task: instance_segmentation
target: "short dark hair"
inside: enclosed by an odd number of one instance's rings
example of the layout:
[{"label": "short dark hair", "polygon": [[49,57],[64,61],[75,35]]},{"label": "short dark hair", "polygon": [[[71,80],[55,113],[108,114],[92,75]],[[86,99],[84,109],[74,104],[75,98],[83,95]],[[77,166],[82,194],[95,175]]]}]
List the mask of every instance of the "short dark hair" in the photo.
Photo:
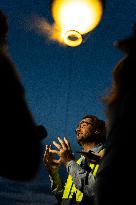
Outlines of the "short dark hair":
[{"label": "short dark hair", "polygon": [[93,115],[85,115],[82,119],[90,118],[92,121],[93,128],[94,132],[94,139],[97,144],[102,143],[102,144],[105,143],[106,139],[106,126],[105,121],[98,118],[97,116]]}]

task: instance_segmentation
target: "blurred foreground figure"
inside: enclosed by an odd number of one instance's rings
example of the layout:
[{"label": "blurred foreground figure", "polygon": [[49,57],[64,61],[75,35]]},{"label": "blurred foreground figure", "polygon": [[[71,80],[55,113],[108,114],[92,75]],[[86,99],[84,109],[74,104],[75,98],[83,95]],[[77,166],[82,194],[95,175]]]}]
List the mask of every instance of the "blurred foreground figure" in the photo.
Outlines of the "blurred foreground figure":
[{"label": "blurred foreground figure", "polygon": [[135,123],[136,113],[136,100],[135,96],[136,92],[136,74],[135,76],[136,68],[136,29],[131,37],[123,40],[117,41],[116,46],[120,49],[125,53],[125,57],[118,63],[113,71],[113,80],[111,90],[105,98],[105,102],[107,106],[107,114],[109,121],[109,132],[107,142],[107,146],[105,155],[101,162],[100,170],[97,176],[97,182],[96,205],[110,205],[127,204],[127,205],[135,203],[135,197],[134,188],[136,176],[134,166],[136,154],[135,153],[136,121]]},{"label": "blurred foreground figure", "polygon": [[8,178],[14,180],[29,180],[33,178],[36,174],[39,166],[40,154],[40,140],[44,137],[41,134],[45,137],[47,133],[44,127],[40,125],[36,126],[26,103],[25,98],[24,89],[21,83],[15,67],[12,62],[7,52],[6,41],[7,34],[8,30],[8,25],[6,16],[0,11],[0,92],[1,96],[0,105],[0,132],[1,130],[0,139],[0,176]]}]

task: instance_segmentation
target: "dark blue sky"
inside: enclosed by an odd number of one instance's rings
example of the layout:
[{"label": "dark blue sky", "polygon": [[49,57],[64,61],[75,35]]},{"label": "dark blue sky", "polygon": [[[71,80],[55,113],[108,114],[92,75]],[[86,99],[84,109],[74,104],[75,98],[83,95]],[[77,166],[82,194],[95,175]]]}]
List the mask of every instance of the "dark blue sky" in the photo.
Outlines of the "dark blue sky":
[{"label": "dark blue sky", "polygon": [[[59,44],[50,41],[29,28],[31,18],[35,15],[40,16],[52,23],[52,19],[50,11],[50,0],[0,0],[0,9],[3,10],[8,17],[9,21],[9,34],[8,41],[10,54],[17,68],[26,91],[26,97],[36,122],[42,124],[47,128],[49,136],[43,143],[48,143],[54,139],[59,135],[63,137],[67,135],[73,147],[77,147],[74,136],[74,129],[79,120],[86,114],[95,114],[99,117],[105,119],[104,108],[101,99],[105,94],[107,90],[111,85],[112,71],[114,67],[123,54],[120,51],[113,47],[113,42],[118,39],[124,38],[130,34],[132,30],[132,26],[136,21],[136,0],[131,0],[127,1],[123,0],[107,0],[103,18],[99,25],[86,37],[85,41],[81,46],[73,48],[60,46]],[[37,182],[43,184],[49,180],[45,177],[44,172],[41,171]],[[5,184],[4,186],[10,186]]]},{"label": "dark blue sky", "polygon": [[52,42],[35,32],[35,30],[30,30],[29,27],[32,16],[37,15],[46,19],[52,24],[52,19],[50,9],[50,0],[22,0],[24,1],[16,0],[12,1],[8,0],[0,0],[0,8],[5,12],[9,19],[9,48],[10,54],[19,72],[26,91],[26,97],[36,121],[46,126],[51,140],[55,138],[58,134],[63,137],[66,136],[71,139],[73,136],[74,127],[84,114],[95,114],[104,119],[105,119],[104,108],[101,101],[101,97],[105,94],[107,89],[111,83],[111,73],[113,68],[122,55],[122,53],[113,47],[113,42],[118,39],[126,37],[131,31],[132,26],[136,19],[136,1],[132,0],[126,1],[122,0],[106,1],[106,5],[103,18],[99,25],[86,37],[85,41],[81,46],[73,48],[60,46],[58,43]]}]

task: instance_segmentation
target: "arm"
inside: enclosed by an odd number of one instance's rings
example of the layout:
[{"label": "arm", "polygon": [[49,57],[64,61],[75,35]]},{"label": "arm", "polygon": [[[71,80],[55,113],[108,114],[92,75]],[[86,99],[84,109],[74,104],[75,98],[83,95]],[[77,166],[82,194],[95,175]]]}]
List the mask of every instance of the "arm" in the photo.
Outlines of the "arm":
[{"label": "arm", "polygon": [[62,182],[58,171],[59,169],[60,162],[58,162],[54,159],[53,159],[51,151],[51,144],[50,146],[46,145],[46,149],[45,151],[43,160],[46,168],[49,173],[49,176],[51,184],[51,188],[52,192],[56,197],[58,201],[61,201],[63,192],[63,184]]},{"label": "arm", "polygon": [[51,189],[53,194],[54,194],[58,201],[61,201],[62,199],[63,194],[63,190],[64,186],[60,177],[59,173],[58,172],[53,175],[54,176],[49,175],[50,180],[51,184]]}]

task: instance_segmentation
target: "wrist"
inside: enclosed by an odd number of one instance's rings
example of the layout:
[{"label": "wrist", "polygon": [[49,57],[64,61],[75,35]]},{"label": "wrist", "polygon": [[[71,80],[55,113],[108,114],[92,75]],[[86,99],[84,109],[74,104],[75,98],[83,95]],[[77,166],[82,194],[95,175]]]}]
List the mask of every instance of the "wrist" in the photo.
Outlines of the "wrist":
[{"label": "wrist", "polygon": [[48,172],[50,176],[54,176],[58,171],[58,168],[54,169],[51,167],[47,167]]},{"label": "wrist", "polygon": [[49,173],[52,178],[54,176],[58,173],[57,170],[50,170],[50,171]]}]

